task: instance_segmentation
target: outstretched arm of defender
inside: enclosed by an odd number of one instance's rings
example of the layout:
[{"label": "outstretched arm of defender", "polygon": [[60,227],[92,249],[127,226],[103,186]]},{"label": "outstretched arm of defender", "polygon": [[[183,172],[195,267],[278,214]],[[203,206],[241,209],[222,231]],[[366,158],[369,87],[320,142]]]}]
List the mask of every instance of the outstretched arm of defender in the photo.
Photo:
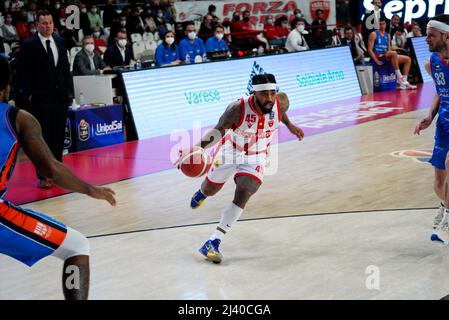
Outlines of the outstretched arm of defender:
[{"label": "outstretched arm of defender", "polygon": [[87,183],[79,178],[66,166],[55,159],[49,148],[43,139],[40,125],[36,119],[30,114],[22,110],[17,113],[16,126],[19,136],[19,140],[26,154],[31,160],[41,175],[54,180],[55,184],[65,189],[85,194],[93,198],[105,200],[115,206],[116,202],[114,195],[114,191],[108,188],[94,186]]},{"label": "outstretched arm of defender", "polygon": [[281,115],[281,122],[284,123],[291,133],[295,135],[301,141],[304,137],[304,133],[302,129],[296,126],[291,122],[286,113],[289,107],[289,101],[288,97],[285,93],[281,92],[280,91],[277,95],[279,103],[280,103]]},{"label": "outstretched arm of defender", "polygon": [[240,100],[230,104],[226,110],[220,118],[216,126],[211,130],[206,133],[201,140],[195,145],[205,149],[213,146],[219,142],[225,134],[227,130],[232,128],[232,127],[240,122],[242,115],[241,102]]},{"label": "outstretched arm of defender", "polygon": [[[428,116],[421,120],[419,124],[415,127],[414,134],[418,134],[419,135],[421,130],[423,130],[429,127],[433,121],[433,120],[438,113],[439,108],[440,104],[440,97],[438,93],[436,93],[433,100],[431,108],[430,108]],[[425,68],[431,77],[432,75],[430,61],[425,62]]]}]

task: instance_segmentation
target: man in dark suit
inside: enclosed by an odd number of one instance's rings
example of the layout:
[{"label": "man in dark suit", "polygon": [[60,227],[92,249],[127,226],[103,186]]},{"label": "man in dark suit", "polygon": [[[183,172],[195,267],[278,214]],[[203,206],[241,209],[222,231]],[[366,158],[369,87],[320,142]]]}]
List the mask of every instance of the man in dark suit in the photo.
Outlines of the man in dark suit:
[{"label": "man in dark suit", "polygon": [[104,57],[104,62],[111,68],[118,66],[126,66],[130,64],[131,58],[131,50],[127,46],[127,35],[124,31],[119,31],[115,37],[116,43],[112,44],[105,52]]},{"label": "man in dark suit", "polygon": [[[42,128],[43,136],[55,158],[62,161],[67,113],[73,90],[73,86],[65,41],[60,36],[53,36],[54,30],[53,18],[48,11],[40,11],[37,17],[38,34],[22,43],[17,66],[20,91],[26,101],[30,102],[29,110],[38,120]],[[52,182],[37,173],[40,188],[52,188]]]},{"label": "man in dark suit", "polygon": [[85,36],[83,40],[83,50],[79,51],[75,57],[73,67],[73,76],[96,75],[103,74],[103,70],[111,70],[106,65],[99,54],[95,52],[95,44],[93,36]]}]

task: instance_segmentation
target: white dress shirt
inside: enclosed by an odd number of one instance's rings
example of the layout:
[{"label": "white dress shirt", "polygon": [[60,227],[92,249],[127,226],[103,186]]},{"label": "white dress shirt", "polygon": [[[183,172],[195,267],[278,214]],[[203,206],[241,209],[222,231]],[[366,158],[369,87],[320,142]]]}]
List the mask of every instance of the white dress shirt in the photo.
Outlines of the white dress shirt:
[{"label": "white dress shirt", "polygon": [[53,55],[55,62],[55,66],[57,66],[58,62],[59,55],[58,53],[58,49],[54,40],[53,36],[51,36],[48,38],[46,38],[40,34],[40,32],[39,31],[38,35],[45,50],[46,52],[47,50],[47,46],[46,41],[49,40],[50,40],[50,47],[53,53]]}]

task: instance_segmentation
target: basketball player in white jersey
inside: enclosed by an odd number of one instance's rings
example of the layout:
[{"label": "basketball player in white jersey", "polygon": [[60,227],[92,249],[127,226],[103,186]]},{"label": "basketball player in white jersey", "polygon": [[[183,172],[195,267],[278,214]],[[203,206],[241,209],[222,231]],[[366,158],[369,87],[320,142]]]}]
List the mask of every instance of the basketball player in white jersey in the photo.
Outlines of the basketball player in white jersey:
[{"label": "basketball player in white jersey", "polygon": [[291,123],[286,113],[289,107],[289,100],[285,93],[277,93],[276,81],[274,75],[270,74],[253,75],[252,81],[253,93],[250,97],[241,99],[230,104],[213,130],[207,132],[197,146],[204,148],[209,148],[220,142],[214,153],[213,164],[200,188],[194,195],[191,201],[191,208],[195,209],[202,205],[207,197],[215,195],[232,175],[236,184],[236,189],[234,199],[226,208],[222,214],[220,222],[210,238],[199,250],[209,260],[219,264],[222,260],[222,255],[219,250],[219,246],[223,237],[240,217],[250,197],[255,194],[263,182],[264,171],[268,158],[269,148],[272,138],[281,122],[285,124],[291,133],[297,136],[299,140],[303,140],[304,134],[300,128]]}]

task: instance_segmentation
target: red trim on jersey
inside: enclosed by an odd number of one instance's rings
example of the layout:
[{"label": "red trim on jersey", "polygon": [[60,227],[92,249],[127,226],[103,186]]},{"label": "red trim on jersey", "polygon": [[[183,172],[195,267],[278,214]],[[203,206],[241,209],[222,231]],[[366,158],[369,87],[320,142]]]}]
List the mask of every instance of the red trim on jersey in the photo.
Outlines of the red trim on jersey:
[{"label": "red trim on jersey", "polygon": [[5,189],[8,181],[8,176],[11,169],[14,166],[17,153],[19,149],[19,144],[20,143],[16,142],[11,149],[10,154],[9,152],[8,158],[0,174],[0,191]]},{"label": "red trim on jersey", "polygon": [[215,186],[221,186],[225,184],[226,183],[219,183],[211,181],[206,175],[206,178],[207,182]]},{"label": "red trim on jersey", "polygon": [[[248,148],[243,147],[234,142],[235,141],[230,140],[232,143],[233,147],[239,151],[241,151],[245,152],[246,155],[256,155],[260,154],[267,153],[267,149],[260,151],[252,151],[248,150]],[[245,146],[249,147],[248,145]]]},{"label": "red trim on jersey", "polygon": [[244,121],[245,113],[245,105],[244,98],[241,98],[241,117],[238,124],[235,127],[234,125],[234,129],[240,127]]},{"label": "red trim on jersey", "polygon": [[250,173],[243,172],[239,172],[234,175],[234,182],[236,178],[240,176],[247,176],[254,179],[261,185],[263,184],[261,183],[263,183],[261,179],[254,175]]},{"label": "red trim on jersey", "polygon": [[449,66],[449,63],[447,63],[445,58],[444,58],[440,52],[437,53],[440,58],[440,59],[445,66]]},{"label": "red trim on jersey", "polygon": [[277,95],[276,97],[276,101],[278,113],[278,119],[280,123],[281,121],[281,111],[279,102],[278,97]]}]

